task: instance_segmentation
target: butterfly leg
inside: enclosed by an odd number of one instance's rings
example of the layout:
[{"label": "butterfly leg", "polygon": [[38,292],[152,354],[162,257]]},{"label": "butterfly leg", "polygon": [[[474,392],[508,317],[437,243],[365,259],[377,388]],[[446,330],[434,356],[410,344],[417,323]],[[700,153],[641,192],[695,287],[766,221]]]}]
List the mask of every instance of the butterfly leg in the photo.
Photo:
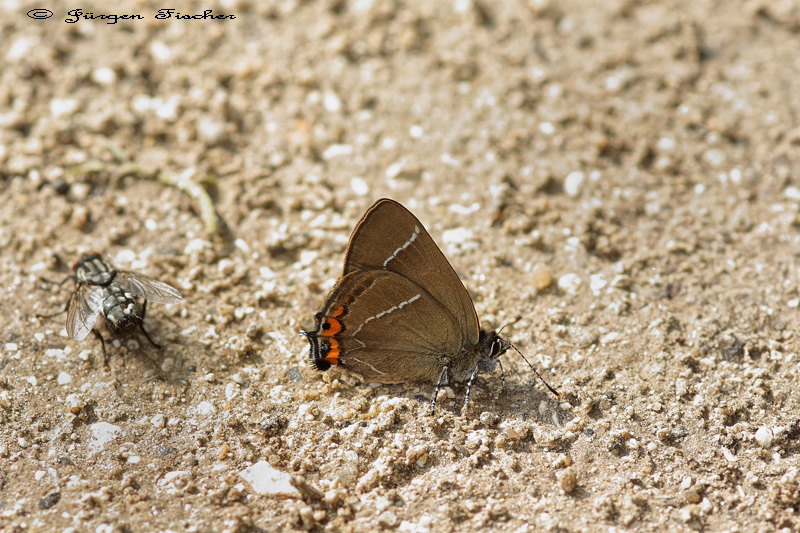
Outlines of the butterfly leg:
[{"label": "butterfly leg", "polygon": [[103,337],[96,329],[92,329],[92,332],[95,336],[101,343],[102,350],[103,354],[103,362],[104,368],[108,369],[109,365],[108,363],[109,359],[106,349],[105,341]]},{"label": "butterfly leg", "polygon": [[144,335],[148,340],[151,344],[153,346],[160,349],[162,346],[153,341],[147,332],[144,327],[144,320],[146,313],[147,300],[144,300],[143,307],[142,305],[141,319],[139,322],[140,329]]},{"label": "butterfly leg", "polygon": [[506,389],[506,385],[505,374],[501,361],[499,359],[496,361],[500,368],[501,374],[501,381],[502,387],[501,392],[505,393]]},{"label": "butterfly leg", "polygon": [[463,409],[462,411],[466,411],[468,406],[472,387],[479,373],[479,366],[476,366],[473,370],[467,383],[466,388],[465,399]]},{"label": "butterfly leg", "polygon": [[431,416],[435,413],[435,409],[437,398],[442,386],[448,383],[450,379],[448,367],[443,367],[438,379],[433,395],[431,402]]}]

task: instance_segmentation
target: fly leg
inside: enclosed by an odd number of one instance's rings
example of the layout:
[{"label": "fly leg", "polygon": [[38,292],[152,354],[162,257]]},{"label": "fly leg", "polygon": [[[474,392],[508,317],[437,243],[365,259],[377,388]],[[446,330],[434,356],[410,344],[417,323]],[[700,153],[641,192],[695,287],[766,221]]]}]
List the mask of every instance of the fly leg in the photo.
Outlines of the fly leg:
[{"label": "fly leg", "polygon": [[108,363],[109,359],[106,348],[105,342],[103,336],[95,329],[90,330],[101,343],[102,350],[103,354],[103,364],[105,369],[110,368]]},{"label": "fly leg", "polygon": [[39,314],[35,315],[38,319],[48,319],[53,317],[58,316],[67,312],[72,301],[74,294],[70,296],[70,297],[65,306],[63,310],[51,314],[43,315]]},{"label": "fly leg", "polygon": [[161,350],[162,346],[153,341],[147,332],[144,327],[144,320],[146,313],[147,300],[144,300],[142,307],[141,316],[141,320],[139,321],[139,325],[140,329],[144,335],[151,344],[153,346]]}]

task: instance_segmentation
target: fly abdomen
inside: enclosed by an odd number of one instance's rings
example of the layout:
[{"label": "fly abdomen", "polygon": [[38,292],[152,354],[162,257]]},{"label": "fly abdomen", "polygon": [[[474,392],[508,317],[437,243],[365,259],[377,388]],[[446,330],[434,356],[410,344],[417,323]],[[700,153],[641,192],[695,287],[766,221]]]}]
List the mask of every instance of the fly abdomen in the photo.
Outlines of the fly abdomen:
[{"label": "fly abdomen", "polygon": [[133,295],[113,284],[106,288],[106,294],[103,303],[103,314],[107,321],[115,328],[120,329],[124,329],[130,325],[135,319],[140,319],[140,312],[139,305]]}]

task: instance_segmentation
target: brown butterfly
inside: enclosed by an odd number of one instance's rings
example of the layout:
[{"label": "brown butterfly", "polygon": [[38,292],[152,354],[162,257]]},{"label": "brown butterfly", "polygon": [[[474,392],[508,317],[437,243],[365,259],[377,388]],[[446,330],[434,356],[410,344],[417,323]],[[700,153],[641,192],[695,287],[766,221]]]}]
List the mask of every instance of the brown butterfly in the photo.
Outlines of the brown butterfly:
[{"label": "brown butterfly", "polygon": [[[381,383],[426,382],[435,384],[431,412],[435,411],[435,402],[441,387],[453,382],[467,382],[467,388],[464,407],[468,405],[471,387],[480,372],[490,372],[497,366],[502,367],[498,357],[514,346],[494,332],[482,330],[471,298],[450,264],[418,219],[402,205],[390,199],[380,199],[366,212],[351,235],[345,258],[344,271],[315,318],[315,329],[301,333],[309,339],[312,363],[321,371],[336,365],[358,374],[368,381]],[[552,393],[559,394],[539,376]]]}]

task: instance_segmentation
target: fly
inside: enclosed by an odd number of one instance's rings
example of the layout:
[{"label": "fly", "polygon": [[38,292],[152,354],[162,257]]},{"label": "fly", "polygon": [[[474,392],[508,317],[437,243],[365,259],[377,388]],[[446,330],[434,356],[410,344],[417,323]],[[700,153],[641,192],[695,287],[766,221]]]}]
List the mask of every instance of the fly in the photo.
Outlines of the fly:
[{"label": "fly", "polygon": [[66,332],[73,340],[82,340],[91,332],[101,341],[104,358],[104,365],[109,366],[104,337],[94,328],[98,319],[102,314],[109,329],[115,332],[127,331],[136,325],[155,348],[161,348],[149,335],[143,326],[148,301],[163,303],[175,303],[183,298],[177,289],[167,284],[131,271],[118,270],[96,253],[84,254],[73,267],[73,276],[76,286],[67,304]]}]

